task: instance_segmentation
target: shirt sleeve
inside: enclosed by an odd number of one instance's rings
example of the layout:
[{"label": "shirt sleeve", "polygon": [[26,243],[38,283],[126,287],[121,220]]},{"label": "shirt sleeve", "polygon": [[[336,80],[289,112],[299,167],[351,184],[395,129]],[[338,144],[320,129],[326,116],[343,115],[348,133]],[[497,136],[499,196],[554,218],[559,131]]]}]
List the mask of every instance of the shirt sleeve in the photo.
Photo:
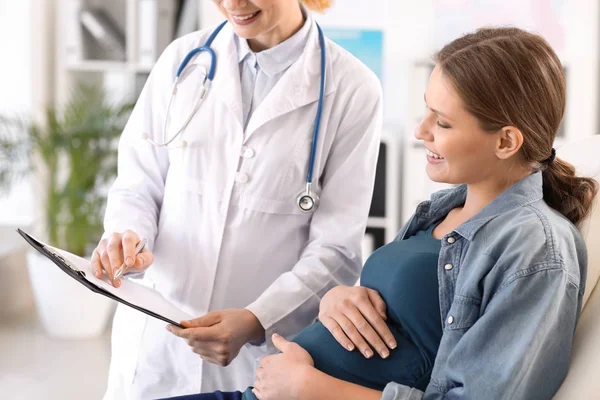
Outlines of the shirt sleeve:
[{"label": "shirt sleeve", "polygon": [[375,173],[380,143],[382,116],[381,88],[377,80],[373,79],[358,87],[354,96],[350,99],[326,162],[322,178],[322,187],[319,206],[313,215],[310,226],[309,239],[296,264],[291,271],[283,274],[254,302],[246,308],[256,315],[266,331],[266,344],[268,351],[272,351],[271,335],[276,332],[285,337],[290,337],[313,322],[317,316],[320,299],[331,288],[340,284],[351,285],[356,283],[362,266],[361,245],[365,230],[373,190]]},{"label": "shirt sleeve", "polygon": [[384,390],[382,395],[381,400],[421,400],[423,397],[423,393],[417,389],[409,387],[404,385],[398,384],[392,382],[386,386]]},{"label": "shirt sleeve", "polygon": [[[432,379],[424,395],[423,400],[454,399],[468,400],[487,399],[550,399],[558,389],[567,372],[578,312],[578,287],[573,283],[565,270],[559,266],[546,265],[534,267],[516,274],[494,295],[483,313],[471,327],[465,326],[466,331],[448,356],[445,365],[435,365],[433,375],[441,376],[446,387]],[[407,389],[391,382],[386,389],[390,393],[405,393]],[[444,335],[453,335],[453,330],[446,325]],[[409,398],[401,397],[384,397],[385,400]]]},{"label": "shirt sleeve", "polygon": [[105,237],[114,232],[122,232],[129,229],[148,240],[147,247],[152,250],[158,229],[157,223],[164,192],[165,180],[169,164],[168,153],[165,149],[155,147],[143,139],[146,133],[153,141],[162,142],[162,133],[165,110],[170,93],[172,81],[175,73],[172,61],[175,44],[171,44],[161,56],[151,73],[138,99],[119,141],[118,152],[118,175],[108,194],[104,221]]}]

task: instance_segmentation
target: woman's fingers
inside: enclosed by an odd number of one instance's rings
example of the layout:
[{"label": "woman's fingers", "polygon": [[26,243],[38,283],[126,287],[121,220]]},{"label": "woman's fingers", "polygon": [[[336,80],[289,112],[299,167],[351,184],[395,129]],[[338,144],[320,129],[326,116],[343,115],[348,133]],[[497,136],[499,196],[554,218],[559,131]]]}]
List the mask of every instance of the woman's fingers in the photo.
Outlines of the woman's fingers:
[{"label": "woman's fingers", "polygon": [[337,322],[337,321],[330,317],[325,317],[319,321],[329,330],[329,331],[339,344],[349,351],[353,351],[355,348],[355,346],[345,333],[341,327]]},{"label": "woman's fingers", "polygon": [[360,333],[355,324],[348,318],[344,314],[340,314],[335,316],[334,320],[339,324],[343,331],[361,353],[367,358],[371,358],[374,354],[372,349],[367,343],[364,338]]},{"label": "woman's fingers", "polygon": [[[386,346],[392,349],[396,348],[397,343],[392,333],[384,319],[386,319],[386,304],[377,291],[369,289],[368,291],[369,297],[369,302],[363,302],[359,303],[359,310],[369,323],[375,330],[380,338],[384,341]],[[375,343],[369,342],[375,346]],[[381,350],[377,351],[381,354]]]},{"label": "woman's fingers", "polygon": [[379,293],[375,290],[367,288],[367,294],[369,299],[373,306],[381,316],[385,320],[387,320],[387,306],[385,302]]},{"label": "woman's fingers", "polygon": [[[361,336],[365,340],[376,350],[382,358],[387,358],[389,355],[389,351],[382,339],[377,333],[369,322],[362,313],[362,311],[355,307],[353,307],[344,311],[346,316],[356,328]],[[362,307],[365,313],[373,317],[373,314],[381,320],[374,307],[363,304]]]}]

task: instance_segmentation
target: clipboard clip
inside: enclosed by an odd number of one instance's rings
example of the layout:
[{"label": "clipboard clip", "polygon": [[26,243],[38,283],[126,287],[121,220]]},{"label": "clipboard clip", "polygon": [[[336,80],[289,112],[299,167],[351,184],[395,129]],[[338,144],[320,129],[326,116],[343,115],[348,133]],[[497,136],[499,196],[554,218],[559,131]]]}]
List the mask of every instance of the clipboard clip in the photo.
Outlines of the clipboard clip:
[{"label": "clipboard clip", "polygon": [[51,254],[55,259],[59,260],[62,264],[67,266],[72,270],[80,275],[85,278],[86,276],[85,272],[74,266],[66,260],[59,254],[55,252],[48,247],[47,246],[43,246],[44,250]]}]

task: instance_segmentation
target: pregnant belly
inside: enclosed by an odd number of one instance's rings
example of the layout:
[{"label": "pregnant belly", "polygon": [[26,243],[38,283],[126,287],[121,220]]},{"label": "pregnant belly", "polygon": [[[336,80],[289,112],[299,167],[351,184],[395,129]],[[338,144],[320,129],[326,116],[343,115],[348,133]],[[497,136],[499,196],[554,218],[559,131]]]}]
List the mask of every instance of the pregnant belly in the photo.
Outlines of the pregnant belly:
[{"label": "pregnant belly", "polygon": [[350,352],[342,347],[322,324],[318,322],[303,330],[292,340],[307,350],[312,357],[318,370],[336,378],[363,386],[382,391],[388,382],[394,382],[413,387],[425,387],[428,383],[432,365],[414,344],[407,339],[398,328],[391,324],[389,326],[398,344],[397,348],[391,351],[388,359],[383,359],[377,354],[370,359],[366,359],[363,355],[356,350]]}]

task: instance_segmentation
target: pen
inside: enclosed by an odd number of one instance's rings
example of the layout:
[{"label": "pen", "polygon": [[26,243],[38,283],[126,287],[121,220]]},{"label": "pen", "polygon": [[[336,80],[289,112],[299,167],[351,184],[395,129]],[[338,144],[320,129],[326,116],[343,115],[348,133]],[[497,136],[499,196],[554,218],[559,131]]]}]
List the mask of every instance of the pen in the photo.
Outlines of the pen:
[{"label": "pen", "polygon": [[[120,267],[120,268],[115,271],[114,277],[113,281],[118,279],[124,274],[128,267],[127,266],[125,262],[123,262],[123,263]],[[135,250],[135,256],[137,256],[144,248],[147,242],[147,239],[143,238],[138,244]]]}]

